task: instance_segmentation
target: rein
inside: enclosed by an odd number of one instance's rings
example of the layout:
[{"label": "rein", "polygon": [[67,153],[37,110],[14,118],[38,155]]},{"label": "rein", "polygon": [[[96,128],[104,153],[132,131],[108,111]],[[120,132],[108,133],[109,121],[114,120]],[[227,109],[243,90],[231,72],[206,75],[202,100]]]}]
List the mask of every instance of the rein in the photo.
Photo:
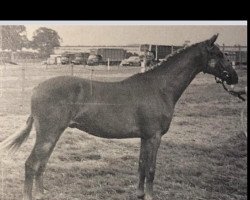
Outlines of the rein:
[{"label": "rein", "polygon": [[236,97],[237,97],[243,101],[245,101],[245,98],[241,96],[247,93],[246,92],[240,91],[239,92],[228,89],[225,84],[224,81],[221,80],[216,77],[215,76],[216,83],[222,84],[223,87],[225,91],[226,91],[230,94]]}]

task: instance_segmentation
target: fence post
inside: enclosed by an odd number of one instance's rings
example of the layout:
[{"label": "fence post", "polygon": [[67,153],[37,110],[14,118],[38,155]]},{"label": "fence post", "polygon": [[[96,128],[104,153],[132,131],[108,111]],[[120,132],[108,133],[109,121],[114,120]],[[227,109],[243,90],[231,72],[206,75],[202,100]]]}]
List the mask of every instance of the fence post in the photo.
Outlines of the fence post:
[{"label": "fence post", "polygon": [[156,45],[156,48],[155,55],[156,53],[155,58],[156,62],[158,59],[158,45]]},{"label": "fence post", "polygon": [[26,67],[22,66],[22,84],[21,82],[22,94],[24,92],[25,88],[25,68]]},{"label": "fence post", "polygon": [[146,60],[145,57],[141,63],[141,69],[140,73],[144,73],[146,70]]},{"label": "fence post", "polygon": [[21,105],[21,110],[23,110],[24,104],[24,99],[25,85],[25,69],[26,65],[25,67],[26,63],[26,59],[25,62],[22,67],[21,72],[21,80],[22,78],[21,83],[21,103],[20,107]]},{"label": "fence post", "polygon": [[241,46],[239,44],[239,67],[241,67],[242,63],[242,59]]},{"label": "fence post", "polygon": [[223,54],[225,51],[225,44],[223,43],[222,50]]},{"label": "fence post", "polygon": [[73,64],[69,65],[71,66],[71,76],[74,76],[74,65]]},{"label": "fence post", "polygon": [[108,57],[108,65],[107,68],[109,72],[110,69],[110,59]]},{"label": "fence post", "polygon": [[174,50],[173,49],[173,45],[171,45],[171,54],[173,54]]},{"label": "fence post", "polygon": [[90,82],[90,95],[92,96],[93,95],[92,84],[93,75],[94,69],[91,69]]}]

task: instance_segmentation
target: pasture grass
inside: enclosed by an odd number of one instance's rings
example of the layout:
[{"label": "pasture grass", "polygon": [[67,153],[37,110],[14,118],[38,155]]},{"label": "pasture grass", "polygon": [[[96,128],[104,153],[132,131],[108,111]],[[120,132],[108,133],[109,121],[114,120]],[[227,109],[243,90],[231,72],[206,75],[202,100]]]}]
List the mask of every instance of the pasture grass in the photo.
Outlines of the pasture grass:
[{"label": "pasture grass", "polygon": [[[157,159],[157,167],[154,187],[155,193],[155,200],[162,200],[166,199],[177,200],[189,199],[194,200],[247,200],[247,141],[241,130],[240,113],[244,103],[225,92],[221,86],[216,84],[211,76],[199,74],[184,93],[177,104],[173,120],[170,129],[167,134],[163,136]],[[136,139],[113,140],[98,138],[77,130],[68,128],[60,139],[49,161],[45,174],[44,185],[47,191],[43,200],[136,200],[136,188],[138,180],[137,172],[140,141]],[[0,120],[1,124],[0,141],[16,131],[23,126],[29,114],[31,88],[47,77],[68,73],[70,69],[58,69],[54,68],[42,71],[39,67],[35,66],[27,73],[27,77],[32,77],[26,80],[27,87],[22,94],[17,80],[11,79],[19,74],[13,70],[6,69],[4,83],[5,89],[3,95],[0,99]],[[35,133],[33,129],[28,140],[14,156],[1,155],[1,173],[0,178],[1,182],[0,199],[7,200],[17,200],[22,199],[22,190],[24,178],[24,163],[31,151],[35,141]],[[133,74],[138,69],[117,69],[111,72],[103,71],[97,72],[104,76],[95,77],[99,80],[110,81],[120,80],[124,78],[115,75],[122,73]],[[246,85],[247,70],[237,70],[240,77],[240,86]],[[104,77],[108,73],[115,77],[110,76]],[[43,76],[46,72],[50,76]],[[79,72],[83,73],[79,67]]]}]

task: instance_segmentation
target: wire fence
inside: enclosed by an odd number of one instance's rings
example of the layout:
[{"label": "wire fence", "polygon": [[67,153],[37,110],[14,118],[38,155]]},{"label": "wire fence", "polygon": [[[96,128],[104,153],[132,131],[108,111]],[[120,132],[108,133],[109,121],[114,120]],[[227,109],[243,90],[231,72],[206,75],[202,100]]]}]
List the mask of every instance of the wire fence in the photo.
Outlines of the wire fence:
[{"label": "wire fence", "polygon": [[98,66],[76,65],[71,64],[69,65],[42,65],[39,63],[35,63],[27,61],[17,65],[4,64],[0,65],[0,97],[5,96],[12,92],[14,96],[23,96],[33,88],[40,83],[48,79],[58,76],[75,76],[91,80],[96,81],[110,82],[119,81],[141,72],[141,67],[135,66],[124,67],[120,66],[108,66],[102,65]]}]

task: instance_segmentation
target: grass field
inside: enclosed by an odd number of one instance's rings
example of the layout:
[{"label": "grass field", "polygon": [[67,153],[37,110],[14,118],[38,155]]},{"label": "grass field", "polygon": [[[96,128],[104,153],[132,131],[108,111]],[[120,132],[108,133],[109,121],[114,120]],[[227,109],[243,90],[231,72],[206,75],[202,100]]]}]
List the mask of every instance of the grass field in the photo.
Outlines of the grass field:
[{"label": "grass field", "polygon": [[[169,131],[163,138],[158,154],[156,175],[154,184],[155,200],[163,200],[167,199],[176,200],[247,200],[247,141],[240,122],[240,113],[245,104],[239,100],[225,92],[221,86],[216,84],[212,76],[199,74],[191,84],[177,103],[173,120]],[[137,200],[135,194],[138,178],[137,173],[139,149],[139,139],[122,139],[124,140],[98,138],[77,130],[68,128],[60,139],[49,161],[45,175],[44,184],[48,190],[43,199],[48,200]],[[45,66],[25,65],[25,71],[19,66],[6,66],[1,68],[0,125],[0,142],[23,126],[30,111],[30,102],[31,89],[40,82],[51,77],[61,75],[71,75],[72,69],[68,66],[49,66],[46,70]],[[35,139],[34,129],[28,140],[13,157],[1,155],[1,165],[0,178],[1,184],[0,199],[7,200],[22,200],[22,190],[24,178],[24,164],[32,149]],[[78,66],[74,70],[74,75],[95,80],[108,81],[118,81],[139,72],[140,68],[122,68],[114,67],[109,71],[104,67],[95,68],[91,76],[91,68]],[[247,81],[247,69],[238,69],[239,79],[239,86],[244,87]]]}]

